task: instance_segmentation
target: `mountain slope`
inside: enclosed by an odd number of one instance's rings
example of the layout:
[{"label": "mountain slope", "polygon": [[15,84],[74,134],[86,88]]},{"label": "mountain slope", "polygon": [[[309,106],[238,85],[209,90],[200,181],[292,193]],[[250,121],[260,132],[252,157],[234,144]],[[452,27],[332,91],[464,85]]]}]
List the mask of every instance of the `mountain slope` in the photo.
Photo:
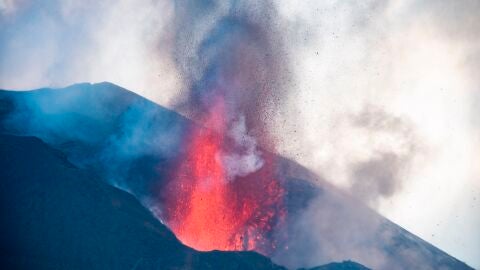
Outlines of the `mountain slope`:
[{"label": "mountain slope", "polygon": [[[80,84],[61,89],[43,89],[26,92],[0,91],[0,131],[5,133],[36,136],[65,153],[69,161],[81,168],[89,169],[116,186],[129,191],[155,212],[163,203],[156,193],[168,179],[168,168],[182,150],[181,139],[193,123],[181,116],[113,84],[102,83],[98,84]],[[326,262],[352,259],[374,269],[471,269],[466,265],[385,219],[352,197],[336,189],[311,172],[292,161],[277,156],[279,162],[277,177],[285,184],[288,216],[286,231],[276,231],[271,235],[288,234],[285,244],[289,249],[279,249],[271,255],[275,262],[291,267],[312,267]]]},{"label": "mountain slope", "polygon": [[168,229],[157,220],[131,195],[94,179],[95,175],[77,168],[66,160],[62,153],[53,149],[34,137],[21,137],[0,135],[0,175],[2,215],[0,226],[2,233],[0,237],[2,269],[202,269],[284,269],[271,263],[269,259],[252,252],[222,252],[200,253],[182,245]]}]

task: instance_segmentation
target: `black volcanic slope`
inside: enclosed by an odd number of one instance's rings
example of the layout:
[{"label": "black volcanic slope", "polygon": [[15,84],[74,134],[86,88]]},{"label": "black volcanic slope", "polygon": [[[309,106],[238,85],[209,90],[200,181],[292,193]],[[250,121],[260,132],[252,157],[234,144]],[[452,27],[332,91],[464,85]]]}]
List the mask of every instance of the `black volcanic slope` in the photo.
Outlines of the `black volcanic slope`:
[{"label": "black volcanic slope", "polygon": [[[80,242],[72,244],[68,233],[61,241],[67,243],[65,248],[60,241],[35,242],[39,248],[29,248],[27,253],[44,258],[41,252],[48,252],[66,256],[76,253],[77,246],[67,245],[81,245],[79,249],[92,255],[110,253],[111,263],[132,268],[134,263],[142,266],[155,265],[156,258],[149,247],[160,243],[140,240],[148,234],[143,228],[145,219],[152,226],[151,233],[165,227],[159,223],[129,195],[94,180],[105,179],[109,183],[126,190],[147,205],[155,204],[156,192],[163,182],[168,180],[166,170],[179,153],[183,135],[192,124],[189,120],[125,89],[109,83],[94,84],[77,84],[61,89],[42,89],[24,92],[0,91],[0,133],[24,136],[35,136],[66,155],[59,159],[66,164],[73,164],[80,169],[70,168],[68,172],[90,171],[86,176],[71,177],[78,183],[87,181],[77,187],[63,190],[64,178],[60,172],[52,171],[34,151],[23,154],[31,156],[35,166],[45,166],[33,172],[32,164],[18,163],[24,167],[15,172],[24,176],[22,184],[10,183],[21,196],[16,198],[2,188],[2,200],[18,200],[27,198],[29,189],[23,190],[23,184],[38,188],[34,203],[24,205],[16,212],[9,211],[2,202],[2,211],[9,214],[10,235],[26,240],[14,228],[33,230],[36,223],[56,225],[54,233],[40,226],[34,235],[49,235],[48,239],[55,239],[57,233],[62,234],[67,229],[84,231]],[[288,221],[288,249],[279,249],[272,257],[273,261],[291,268],[311,267],[333,261],[353,260],[371,268],[390,270],[413,269],[473,269],[379,215],[350,196],[339,191],[308,170],[289,160],[279,157],[278,178],[283,180],[287,189]],[[101,241],[94,242],[95,237],[115,237],[104,233],[112,228],[105,225],[93,228],[88,226],[110,210],[109,206],[118,210],[118,217],[105,223],[121,223],[122,229],[141,234],[125,238],[101,239],[115,248],[102,248]],[[121,205],[137,205],[138,211],[145,214],[134,221],[135,225],[128,223],[123,224],[115,219],[125,217],[126,210],[111,201],[106,194],[121,194]],[[47,196],[38,181],[43,169],[56,176],[57,180],[45,179],[53,193]],[[47,202],[57,206],[55,221],[46,221],[40,209]],[[185,257],[194,262],[201,262],[200,257],[188,251],[173,256]],[[27,225],[14,223],[25,213],[38,216],[30,217]],[[84,191],[89,185],[94,190],[109,190],[91,194],[88,202],[80,201],[92,191]],[[59,207],[70,195],[73,199],[67,207]],[[89,219],[84,217],[89,211],[100,211]],[[2,185],[7,172],[16,168],[8,168],[2,172]],[[2,153],[2,162],[7,162],[10,154]],[[132,249],[128,254],[123,255],[117,250]],[[85,204],[89,207],[75,209],[78,204]],[[63,215],[71,212],[75,215],[66,219]],[[72,165],[56,168],[62,172]],[[254,256],[236,253],[227,256]],[[11,241],[11,247],[24,247]],[[48,201],[53,195],[58,196],[58,200]],[[132,200],[135,202],[123,204],[123,200]],[[204,256],[217,256],[214,252]],[[341,267],[349,267],[345,262]]]},{"label": "black volcanic slope", "polygon": [[167,228],[156,220],[133,196],[99,181],[95,181],[95,176],[77,168],[66,160],[62,153],[53,149],[34,137],[21,137],[0,135],[0,197],[2,210],[0,248],[0,265],[2,269],[239,269],[285,269],[271,263],[269,259],[253,252],[216,252],[202,253],[183,246]]},{"label": "black volcanic slope", "polygon": [[[64,154],[50,147],[35,137],[20,137],[8,135],[0,135],[0,178],[2,215],[0,221],[1,236],[0,241],[0,269],[203,269],[236,269],[240,270],[257,269],[286,270],[274,264],[269,259],[254,252],[198,252],[182,245],[168,229],[160,223],[130,194],[93,179],[96,176],[77,168],[66,160]],[[331,264],[313,269],[350,270],[364,270],[368,268],[352,262]]]}]

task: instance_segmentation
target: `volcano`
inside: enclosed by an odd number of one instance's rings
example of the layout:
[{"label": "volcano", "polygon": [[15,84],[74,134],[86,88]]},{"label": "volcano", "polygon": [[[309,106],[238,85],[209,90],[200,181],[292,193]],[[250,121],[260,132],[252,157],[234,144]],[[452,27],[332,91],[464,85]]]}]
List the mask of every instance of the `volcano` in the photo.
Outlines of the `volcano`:
[{"label": "volcano", "polygon": [[253,269],[262,269],[281,270],[285,268],[272,264],[269,259],[252,252],[238,252],[234,253],[222,252],[200,253],[181,244],[169,230],[157,220],[131,195],[108,185],[102,181],[96,180],[97,176],[88,171],[80,169],[71,164],[60,151],[50,147],[37,138],[0,135],[0,162],[2,217],[0,224],[2,231],[0,261],[1,269]]},{"label": "volcano", "polygon": [[[0,266],[4,269],[160,269],[184,269],[279,270],[287,270],[273,263],[267,258],[254,252],[198,252],[182,244],[168,228],[162,224],[130,194],[106,184],[90,171],[78,168],[69,162],[62,152],[47,145],[38,138],[6,135],[0,135],[0,166],[2,218],[0,222],[2,233],[0,240]],[[337,263],[331,268],[332,264],[326,265],[327,269],[340,269],[365,270],[363,266],[350,262]]]},{"label": "volcano", "polygon": [[[222,130],[222,122],[206,113],[202,122],[208,125],[203,126],[124,89],[109,83],[79,84],[62,89],[42,89],[22,92],[0,91],[0,132],[18,136],[36,136],[49,146],[59,150],[69,164],[97,176],[108,183],[131,194],[150,210],[161,224],[167,225],[182,243],[198,250],[255,251],[272,258],[274,262],[291,268],[312,267],[332,261],[354,260],[368,267],[378,269],[472,269],[463,263],[408,232],[367,207],[351,196],[332,186],[320,177],[295,162],[261,149],[262,166],[246,174],[239,174],[233,181],[225,167],[225,159],[220,154],[235,146]],[[215,107],[215,116],[222,116],[221,107]]]}]

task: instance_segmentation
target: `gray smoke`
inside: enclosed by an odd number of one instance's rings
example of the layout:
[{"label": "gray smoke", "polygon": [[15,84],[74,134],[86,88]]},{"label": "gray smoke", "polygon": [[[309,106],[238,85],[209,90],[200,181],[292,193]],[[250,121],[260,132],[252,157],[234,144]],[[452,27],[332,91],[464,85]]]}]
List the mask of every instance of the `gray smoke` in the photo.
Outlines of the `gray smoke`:
[{"label": "gray smoke", "polygon": [[270,1],[199,1],[181,0],[175,4],[175,15],[172,26],[174,41],[172,51],[179,74],[185,83],[184,88],[177,97],[176,109],[186,114],[191,118],[198,121],[210,109],[217,98],[225,100],[225,117],[229,122],[241,116],[245,118],[245,125],[250,135],[256,138],[263,147],[274,146],[271,142],[272,132],[268,127],[276,112],[282,105],[286,92],[289,87],[290,71],[289,57],[285,41],[288,30],[282,29],[283,22],[278,15],[275,5]]},{"label": "gray smoke", "polygon": [[378,137],[382,137],[393,142],[389,142],[374,149],[372,154],[367,158],[352,162],[350,169],[351,192],[356,196],[370,205],[375,205],[380,198],[387,198],[392,196],[401,189],[404,184],[405,178],[404,170],[407,170],[422,147],[420,139],[415,134],[413,126],[404,119],[390,115],[386,112],[373,106],[367,106],[358,114],[351,117],[352,128],[358,128],[363,129],[367,132],[367,136]]},{"label": "gray smoke", "polygon": [[237,151],[222,153],[220,158],[225,167],[228,179],[233,180],[238,176],[243,177],[258,170],[263,166],[264,162],[261,156],[261,151],[257,145],[256,139],[247,133],[247,129],[245,123],[245,119],[242,114],[238,119],[232,122],[232,125],[228,131],[228,136],[234,141],[234,148],[237,148]]}]

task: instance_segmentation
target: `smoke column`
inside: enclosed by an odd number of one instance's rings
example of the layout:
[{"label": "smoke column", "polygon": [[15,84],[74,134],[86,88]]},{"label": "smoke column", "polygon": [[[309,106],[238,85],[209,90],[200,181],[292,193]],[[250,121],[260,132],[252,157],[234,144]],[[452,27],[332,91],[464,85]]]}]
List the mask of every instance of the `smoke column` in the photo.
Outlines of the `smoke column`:
[{"label": "smoke column", "polygon": [[179,1],[176,6],[175,31],[175,52],[178,68],[188,88],[179,100],[177,109],[184,112],[197,123],[185,136],[185,148],[173,173],[171,182],[165,190],[166,203],[164,219],[182,242],[200,250],[253,250],[268,253],[275,248],[275,241],[268,237],[274,227],[283,220],[286,213],[283,206],[284,189],[275,177],[275,161],[272,155],[259,148],[258,144],[270,150],[274,149],[273,137],[268,132],[268,123],[285,88],[284,83],[287,65],[279,57],[283,49],[275,17],[275,10],[270,2],[259,3],[230,1]]}]

